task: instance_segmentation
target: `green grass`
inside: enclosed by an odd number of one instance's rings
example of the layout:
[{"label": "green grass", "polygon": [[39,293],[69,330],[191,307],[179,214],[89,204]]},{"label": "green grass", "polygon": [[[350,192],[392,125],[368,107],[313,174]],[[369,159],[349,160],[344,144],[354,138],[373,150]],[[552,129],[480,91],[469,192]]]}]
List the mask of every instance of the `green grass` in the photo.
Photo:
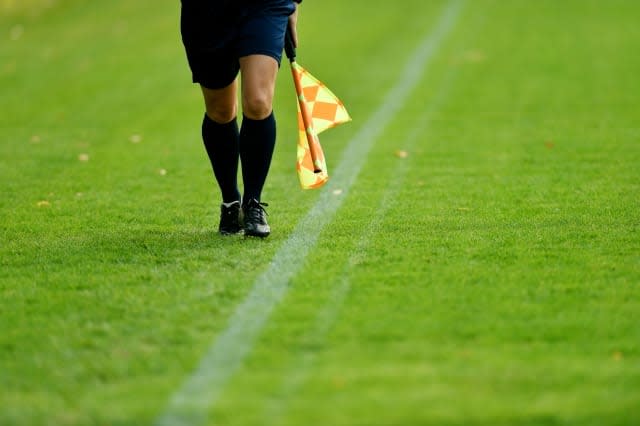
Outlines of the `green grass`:
[{"label": "green grass", "polygon": [[[635,425],[640,423],[640,126],[639,5],[632,1],[467,0],[460,19],[437,53],[419,85],[376,143],[341,207],[324,230],[239,371],[234,374],[210,412],[213,425]],[[266,191],[273,234],[266,242],[217,236],[218,195],[199,136],[202,101],[190,78],[178,34],[179,3],[61,1],[0,4],[7,12],[0,17],[0,335],[0,425],[151,425],[167,407],[168,399],[192,371],[302,217],[313,207],[320,191],[302,192],[294,172],[295,102],[286,65],[281,72],[276,104],[280,136]],[[301,8],[299,60],[345,101],[355,121],[321,135],[330,168],[338,163],[343,149],[382,101],[421,38],[437,20],[445,1],[410,1],[403,4],[329,1],[304,3]]]}]

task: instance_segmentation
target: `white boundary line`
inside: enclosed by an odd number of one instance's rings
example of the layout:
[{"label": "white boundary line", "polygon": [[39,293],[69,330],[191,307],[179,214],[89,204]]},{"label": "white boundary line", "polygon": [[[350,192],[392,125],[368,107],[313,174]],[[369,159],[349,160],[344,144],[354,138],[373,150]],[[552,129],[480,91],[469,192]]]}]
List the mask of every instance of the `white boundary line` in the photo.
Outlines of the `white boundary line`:
[{"label": "white boundary line", "polygon": [[[413,90],[419,84],[428,64],[445,37],[453,28],[459,15],[464,0],[453,0],[447,4],[434,29],[426,35],[404,68],[396,84],[387,95],[380,106],[348,144],[332,178],[314,206],[297,226],[275,255],[267,270],[257,278],[251,291],[229,319],[228,325],[214,341],[196,368],[186,379],[182,386],[173,394],[165,411],[156,421],[156,426],[196,426],[208,423],[208,414],[217,401],[227,382],[240,366],[262,330],[271,313],[287,292],[289,283],[304,264],[304,260],[317,241],[320,233],[333,218],[359,173],[374,142],[395,116]],[[335,187],[343,191],[342,196],[334,196],[330,190]]]}]

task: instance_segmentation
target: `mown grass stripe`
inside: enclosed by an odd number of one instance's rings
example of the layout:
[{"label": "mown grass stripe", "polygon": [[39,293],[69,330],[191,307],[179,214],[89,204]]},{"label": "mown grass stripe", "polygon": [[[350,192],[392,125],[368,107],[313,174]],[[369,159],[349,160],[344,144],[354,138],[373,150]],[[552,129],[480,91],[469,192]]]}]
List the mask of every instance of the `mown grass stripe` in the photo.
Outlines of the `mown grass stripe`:
[{"label": "mown grass stripe", "polygon": [[[453,29],[465,0],[456,0],[447,3],[435,27],[424,38],[403,69],[396,84],[383,100],[380,106],[348,144],[330,182],[314,206],[300,222],[276,254],[266,271],[257,278],[251,291],[229,319],[229,325],[214,341],[197,367],[173,395],[165,411],[155,424],[162,426],[200,425],[207,421],[207,415],[219,396],[228,380],[240,366],[273,310],[287,292],[288,284],[302,266],[307,255],[315,244],[321,231],[332,219],[359,173],[374,142],[393,119],[408,97],[420,81],[431,59],[447,34]],[[340,188],[343,192],[342,196],[333,195],[331,188]]]},{"label": "mown grass stripe", "polygon": [[[327,335],[337,320],[351,288],[350,269],[359,262],[371,242],[372,237],[383,221],[387,213],[396,203],[399,190],[405,184],[406,176],[410,159],[398,161],[391,175],[393,177],[387,186],[373,215],[365,225],[351,255],[345,262],[340,281],[334,285],[327,301],[317,315],[313,326],[305,338],[321,345],[325,340]],[[316,360],[318,352],[312,351],[303,351],[299,355],[294,365],[283,379],[276,397],[271,404],[267,405],[264,418],[270,419],[271,424],[278,424],[286,410],[286,402],[303,386],[307,379],[312,366]],[[435,96],[425,107],[424,113],[420,115],[405,140],[404,148],[411,152],[418,140],[422,139],[427,132],[434,113],[438,111],[442,104],[447,98],[456,75],[455,71],[446,75]]]}]

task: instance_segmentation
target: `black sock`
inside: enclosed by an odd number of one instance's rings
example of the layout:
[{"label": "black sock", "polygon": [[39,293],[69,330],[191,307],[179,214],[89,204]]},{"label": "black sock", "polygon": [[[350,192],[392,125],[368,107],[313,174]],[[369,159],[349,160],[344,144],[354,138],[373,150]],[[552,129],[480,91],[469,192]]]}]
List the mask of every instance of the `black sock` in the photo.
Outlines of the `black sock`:
[{"label": "black sock", "polygon": [[220,124],[212,120],[205,114],[202,125],[202,138],[214,172],[215,177],[222,193],[223,202],[228,203],[240,200],[240,195],[237,184],[237,179],[239,152],[239,133],[236,119],[234,118],[231,122],[224,124]]},{"label": "black sock", "polygon": [[260,201],[261,193],[268,174],[275,145],[276,137],[276,124],[273,112],[263,120],[253,120],[244,116],[240,133],[240,154],[242,169],[242,173],[244,184],[244,192],[243,203],[247,203],[251,198]]}]

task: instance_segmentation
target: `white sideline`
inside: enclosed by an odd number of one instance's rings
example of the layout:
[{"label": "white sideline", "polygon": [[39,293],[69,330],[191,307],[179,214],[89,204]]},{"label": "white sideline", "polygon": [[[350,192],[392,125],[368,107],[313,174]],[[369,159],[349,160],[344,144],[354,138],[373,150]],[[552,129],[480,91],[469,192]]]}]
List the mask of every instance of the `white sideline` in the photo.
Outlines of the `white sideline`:
[{"label": "white sideline", "polygon": [[[227,328],[215,339],[195,370],[188,376],[181,387],[173,394],[165,411],[156,421],[156,426],[195,426],[207,423],[209,412],[215,404],[229,378],[235,373],[252,347],[274,308],[286,294],[290,281],[304,264],[304,260],[324,228],[333,218],[359,173],[374,142],[397,113],[420,80],[429,62],[447,34],[451,31],[459,15],[464,0],[454,0],[448,3],[432,31],[426,35],[405,66],[395,86],[391,89],[378,108],[347,145],[330,181],[320,195],[315,205],[300,222],[275,255],[267,270],[257,278],[251,291],[229,319]],[[333,195],[332,188],[343,190],[341,197]]]}]

